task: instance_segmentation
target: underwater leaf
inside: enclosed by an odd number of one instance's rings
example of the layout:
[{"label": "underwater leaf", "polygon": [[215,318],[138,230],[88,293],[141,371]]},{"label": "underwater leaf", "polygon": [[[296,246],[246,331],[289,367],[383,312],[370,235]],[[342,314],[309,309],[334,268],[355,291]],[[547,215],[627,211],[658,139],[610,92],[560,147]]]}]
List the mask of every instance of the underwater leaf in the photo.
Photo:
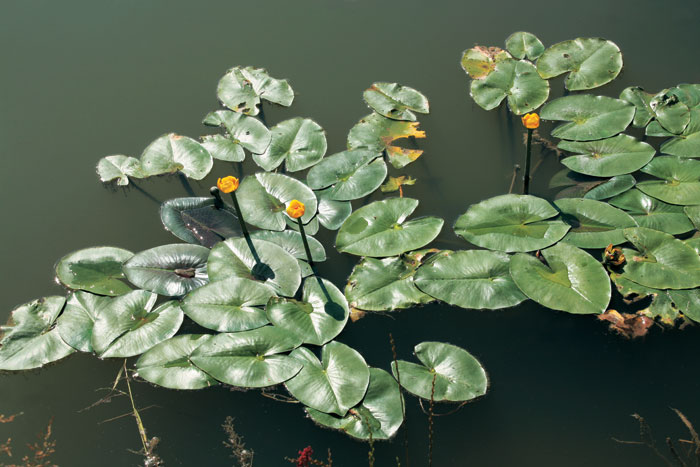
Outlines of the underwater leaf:
[{"label": "underwater leaf", "polygon": [[198,324],[206,328],[221,332],[236,332],[259,328],[269,323],[263,308],[271,297],[275,295],[271,288],[259,282],[237,277],[230,277],[220,281],[213,282],[189,293],[182,301],[182,308],[186,315]]},{"label": "underwater leaf", "polygon": [[610,244],[616,245],[626,242],[622,229],[637,226],[635,220],[627,213],[604,202],[589,199],[577,198],[565,198],[554,201],[555,206],[561,211],[563,221],[571,225],[571,229],[566,234],[562,241],[580,248],[604,248]]},{"label": "underwater leaf", "polygon": [[370,375],[369,384],[367,391],[361,403],[349,410],[348,414],[342,418],[321,412],[309,407],[305,409],[313,421],[322,426],[339,430],[354,438],[365,440],[369,439],[378,440],[390,439],[398,430],[404,419],[404,411],[403,402],[398,384],[390,374],[383,370],[375,368],[369,368]]},{"label": "underwater leaf", "polygon": [[465,72],[473,79],[482,79],[494,70],[497,63],[511,58],[509,53],[497,47],[492,47],[476,46],[464,51],[461,58],[460,63]]},{"label": "underwater leaf", "polygon": [[258,115],[261,99],[288,107],[292,104],[294,97],[294,92],[286,80],[281,80],[270,77],[265,69],[250,67],[236,67],[229,70],[220,80],[217,87],[217,96],[221,103],[233,111],[249,115]]},{"label": "underwater leaf", "polygon": [[132,290],[130,286],[126,283],[124,274],[121,265],[133,256],[132,252],[120,248],[110,247],[94,247],[80,250],[69,254],[60,259],[56,266],[56,277],[64,285],[72,289],[81,289],[97,294],[114,296],[123,294]]},{"label": "underwater leaf", "polygon": [[242,146],[231,139],[223,135],[208,135],[202,137],[202,145],[211,155],[215,159],[232,162],[242,162],[245,158],[245,152]]},{"label": "underwater leaf", "polygon": [[117,185],[121,186],[125,186],[129,184],[129,177],[138,178],[142,178],[145,176],[141,168],[141,164],[139,160],[133,157],[121,155],[114,155],[101,158],[97,166],[97,172],[102,182],[109,182],[113,180],[117,180]]},{"label": "underwater leaf", "polygon": [[508,51],[514,58],[521,59],[527,58],[533,61],[540,57],[545,50],[545,48],[541,41],[533,34],[528,32],[519,31],[512,34],[506,39],[505,44]]},{"label": "underwater leaf", "polygon": [[340,201],[347,201],[363,197],[375,191],[385,179],[387,172],[387,166],[380,157],[381,153],[370,150],[358,149],[345,151],[329,156],[308,171],[307,182],[310,187],[315,190],[329,188],[325,195],[329,199]]},{"label": "underwater leaf", "polygon": [[212,248],[207,265],[208,272],[211,282],[220,281],[230,277],[237,277],[257,281],[271,287],[275,292],[285,296],[294,296],[301,282],[301,272],[296,259],[279,246],[270,242],[258,239],[251,240],[253,248],[252,252],[245,238],[238,238],[224,241]]},{"label": "underwater leaf", "polygon": [[690,121],[682,133],[663,143],[659,149],[662,153],[676,156],[694,158],[700,157],[700,108],[693,108],[690,112]]},{"label": "underwater leaf", "polygon": [[684,131],[690,120],[690,111],[687,105],[680,101],[678,97],[667,90],[664,90],[654,96],[650,101],[649,106],[653,112],[657,122],[661,125],[662,128],[673,134],[679,134]]},{"label": "underwater leaf", "polygon": [[442,228],[444,221],[436,217],[423,217],[408,221],[404,221],[418,206],[418,200],[407,198],[390,198],[373,202],[360,208],[351,214],[338,231],[336,239],[336,247],[338,251],[361,256],[383,257],[392,256],[423,247],[436,238]]},{"label": "underwater leaf", "polygon": [[520,303],[526,299],[512,280],[509,270],[510,255],[500,252],[477,250],[443,252],[433,261],[421,266],[415,276],[415,284],[420,290],[433,297],[450,304],[470,309],[496,309],[512,307]]},{"label": "underwater leaf", "polygon": [[526,254],[517,254],[511,258],[510,269],[513,279],[517,285],[528,297],[546,307],[576,314],[596,314],[604,312],[607,308],[611,295],[610,279],[602,265],[588,253],[564,242],[540,251],[544,261],[535,256]]},{"label": "underwater leaf", "polygon": [[395,83],[375,82],[371,87],[364,91],[363,97],[368,106],[381,115],[388,118],[396,120],[401,120],[416,121],[416,116],[413,112],[424,114],[429,114],[429,103],[427,97],[415,89]]},{"label": "underwater leaf", "polygon": [[344,344],[333,341],[322,346],[322,363],[311,350],[301,347],[296,349],[289,355],[303,363],[304,367],[296,376],[285,382],[285,386],[292,395],[304,405],[325,413],[345,416],[348,410],[360,402],[364,397],[369,384],[370,372],[365,360],[360,353]]},{"label": "underwater leaf", "polygon": [[547,79],[569,72],[565,82],[566,89],[571,91],[588,90],[604,85],[617,77],[623,67],[622,55],[617,45],[610,41],[600,38],[579,38],[555,44],[544,51],[537,61],[537,70],[542,78]]},{"label": "underwater leaf", "polygon": [[624,131],[630,125],[635,113],[635,107],[628,102],[604,96],[594,96],[587,94],[579,94],[566,96],[552,100],[542,107],[540,117],[545,120],[552,120],[568,122],[554,128],[551,135],[558,138],[579,141],[589,141],[612,137]]},{"label": "underwater leaf", "polygon": [[181,390],[191,390],[205,388],[217,384],[216,380],[195,366],[189,359],[195,349],[213,337],[212,335],[192,334],[186,334],[173,337],[158,344],[142,355],[135,364],[137,375],[145,380],[163,387]]},{"label": "underwater leaf", "polygon": [[637,184],[637,188],[648,195],[671,204],[684,205],[700,205],[700,160],[682,158],[675,156],[660,156],[655,158],[641,170],[663,180],[656,180],[644,181]]},{"label": "underwater leaf", "polygon": [[508,106],[514,114],[521,115],[531,111],[545,103],[549,95],[549,83],[540,77],[534,65],[526,60],[519,60],[507,59],[496,64],[495,69],[484,78],[472,80],[470,88],[470,94],[476,103],[486,110],[491,110],[499,106],[502,101],[507,97]]},{"label": "underwater leaf", "polygon": [[140,160],[143,172],[146,177],[165,174],[175,173],[179,171],[189,178],[199,180],[208,175],[213,165],[212,157],[205,147],[191,138],[172,133],[161,136],[150,144],[143,152]]},{"label": "underwater leaf", "polygon": [[278,327],[298,336],[305,344],[323,345],[337,336],[346,325],[349,315],[349,310],[347,301],[341,292],[329,281],[316,276],[305,278],[301,301],[275,297],[271,298],[266,307],[267,317],[272,324]]},{"label": "underwater leaf", "polygon": [[59,331],[54,324],[65,303],[65,297],[51,296],[31,301],[16,308],[11,313],[10,320],[7,325],[2,327],[2,338],[0,342],[0,370],[18,371],[36,368],[61,359],[76,351],[61,339]]},{"label": "underwater leaf", "polygon": [[529,195],[519,195],[509,194],[494,197],[473,205],[463,214],[457,220],[454,226],[455,232],[466,240],[478,246],[485,248],[507,252],[525,252],[543,248],[558,242],[571,227],[559,219],[553,219],[558,215],[558,211],[546,200]]},{"label": "underwater leaf", "polygon": [[81,291],[77,291],[69,296],[64,309],[57,321],[57,328],[62,340],[76,350],[84,352],[92,352],[93,350],[91,343],[93,328],[98,315],[103,308],[109,305],[110,301],[110,297],[105,297]]},{"label": "underwater leaf", "polygon": [[233,209],[227,205],[217,209],[215,199],[210,197],[188,197],[168,200],[161,205],[160,212],[161,220],[165,228],[179,238],[189,243],[202,245],[210,248],[224,239],[241,235],[240,225]]},{"label": "underwater leaf", "polygon": [[283,354],[299,346],[301,342],[297,336],[275,326],[267,326],[243,332],[217,334],[192,352],[189,360],[205,372],[220,381],[235,386],[249,388],[258,388],[276,385],[293,377],[303,368],[303,364],[294,358]]},{"label": "underwater leaf", "polygon": [[661,231],[674,235],[685,233],[693,229],[693,226],[684,212],[683,207],[669,204],[651,197],[636,189],[631,189],[609,200],[609,204],[624,210],[633,217],[638,226]]},{"label": "underwater leaf", "polygon": [[418,139],[426,137],[425,132],[417,129],[420,122],[413,122],[399,121],[386,118],[376,113],[372,114],[363,118],[349,131],[347,141],[348,149],[364,149],[376,152],[386,151],[389,161],[395,168],[399,169],[418,159],[424,150],[403,148],[395,145],[395,140],[412,137]]},{"label": "underwater leaf", "polygon": [[259,119],[227,110],[218,110],[220,111],[211,112],[204,118],[203,123],[210,126],[220,126],[226,129],[228,133],[230,141],[241,146],[254,154],[259,154],[265,152],[269,146],[271,141],[271,132]]},{"label": "underwater leaf", "polygon": [[653,158],[656,151],[648,144],[637,140],[632,136],[621,134],[614,137],[596,141],[583,142],[561,141],[558,145],[559,149],[575,153],[576,155],[564,158],[561,162],[571,170],[588,175],[602,177],[609,177],[627,174],[638,170],[644,166]]},{"label": "underwater leaf", "polygon": [[602,200],[614,197],[629,190],[636,185],[636,181],[632,175],[627,174],[613,177],[608,180],[601,183],[588,190],[583,197],[586,199]]},{"label": "underwater leaf", "polygon": [[[308,260],[304,247],[302,238],[300,233],[295,231],[270,231],[260,230],[252,233],[250,238],[264,240],[273,243],[279,246],[295,258],[304,260]],[[318,262],[322,262],[326,260],[326,253],[324,247],[319,241],[312,237],[307,233],[307,239],[312,257],[313,261]]]},{"label": "underwater leaf", "polygon": [[180,244],[161,245],[138,253],[123,265],[124,272],[130,282],[141,288],[164,296],[175,297],[184,295],[208,282],[206,267],[210,249],[198,245]]},{"label": "underwater leaf", "polygon": [[486,372],[478,360],[462,348],[449,344],[438,342],[423,342],[415,346],[414,353],[422,365],[401,360],[392,363],[392,372],[396,378],[400,377],[401,386],[411,393],[426,400],[431,400],[431,396],[436,401],[466,401],[482,396],[487,392],[488,384]]},{"label": "underwater leaf", "polygon": [[279,123],[271,129],[272,135],[272,142],[264,153],[253,155],[254,162],[267,171],[275,170],[284,160],[287,171],[294,172],[302,170],[312,166],[321,161],[327,150],[327,142],[325,132],[319,124],[310,119],[297,117]]},{"label": "underwater leaf", "polygon": [[318,201],[318,214],[316,218],[326,229],[333,230],[339,229],[343,222],[349,217],[352,212],[352,204],[348,201],[338,201],[331,198],[334,193],[333,188],[315,191]]}]

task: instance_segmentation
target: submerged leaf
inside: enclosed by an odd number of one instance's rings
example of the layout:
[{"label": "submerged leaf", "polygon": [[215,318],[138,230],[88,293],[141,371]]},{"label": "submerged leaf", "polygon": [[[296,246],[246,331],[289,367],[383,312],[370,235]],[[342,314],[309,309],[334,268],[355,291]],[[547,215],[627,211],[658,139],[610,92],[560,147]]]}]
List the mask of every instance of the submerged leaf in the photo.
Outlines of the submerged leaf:
[{"label": "submerged leaf", "polygon": [[72,289],[81,289],[97,294],[114,296],[123,294],[132,290],[126,281],[121,265],[135,255],[128,250],[112,247],[94,247],[76,251],[65,256],[59,260],[56,266],[56,277],[64,285]]},{"label": "submerged leaf", "polygon": [[161,205],[160,212],[161,220],[165,228],[179,238],[189,243],[202,245],[210,248],[224,239],[241,235],[240,223],[233,209],[227,205],[217,208],[215,199],[208,197],[189,197],[168,200]]}]

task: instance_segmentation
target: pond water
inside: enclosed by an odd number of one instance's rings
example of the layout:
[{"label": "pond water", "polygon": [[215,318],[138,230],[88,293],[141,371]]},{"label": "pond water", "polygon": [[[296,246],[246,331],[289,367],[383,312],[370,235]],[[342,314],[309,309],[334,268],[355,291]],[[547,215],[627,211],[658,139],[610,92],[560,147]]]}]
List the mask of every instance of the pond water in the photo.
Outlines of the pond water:
[{"label": "pond water", "polygon": [[[292,108],[265,107],[269,126],[296,115],[313,118],[326,129],[330,154],[343,150],[347,131],[368,112],[360,95],[373,81],[395,81],[419,89],[431,99],[431,115],[419,118],[428,138],[419,143],[425,155],[403,171],[419,181],[405,193],[421,201],[416,214],[441,216],[447,223],[435,245],[440,248],[470,248],[450,228],[471,203],[508,191],[513,163],[522,163],[521,126],[503,111],[484,112],[468,97],[468,79],[458,64],[461,51],[476,44],[500,45],[512,31],[531,30],[547,45],[580,36],[612,39],[623,52],[625,68],[619,79],[593,92],[614,96],[631,84],[653,91],[684,82],[700,82],[700,63],[697,59],[699,2],[690,0],[661,3],[649,0],[569,2],[429,2],[413,0],[190,2],[182,1],[56,2],[26,0],[0,4],[0,47],[4,70],[0,74],[0,194],[3,210],[0,250],[3,266],[0,317],[4,322],[14,305],[63,291],[53,280],[53,263],[66,253],[89,246],[112,245],[138,251],[176,241],[159,223],[158,205],[138,190],[104,189],[93,169],[100,157],[111,154],[138,155],[156,136],[171,131],[195,137],[206,133],[200,118],[217,107],[215,82],[232,65],[254,65],[267,68],[273,76],[288,78],[297,94]],[[655,327],[646,338],[629,342],[613,334],[593,318],[546,310],[530,301],[513,309],[493,312],[473,311],[435,304],[387,316],[371,315],[348,326],[339,339],[362,353],[370,365],[388,369],[391,355],[387,333],[393,333],[400,358],[411,360],[413,345],[426,340],[446,341],[467,349],[481,361],[490,376],[490,393],[449,416],[436,418],[434,466],[651,466],[660,464],[645,447],[616,444],[610,437],[638,440],[638,425],[629,415],[636,412],[646,417],[659,439],[688,435],[669,407],[676,407],[700,425],[699,326],[667,331]],[[284,459],[310,444],[320,454],[331,448],[335,466],[366,465],[367,445],[318,427],[304,417],[302,406],[265,399],[258,391],[232,392],[222,386],[194,392],[172,391],[137,382],[133,387],[148,433],[161,439],[158,451],[168,465],[232,466],[220,426],[229,414],[255,455],[255,466],[285,465]],[[133,417],[104,421],[129,412],[129,400],[123,397],[81,412],[105,393],[97,390],[111,385],[121,363],[80,354],[43,370],[0,376],[0,414],[24,413],[15,422],[0,426],[0,440],[12,436],[18,453],[53,418],[57,452],[53,459],[59,466],[139,466],[139,437]],[[408,397],[407,424],[393,441],[376,443],[377,466],[395,465],[395,457],[403,454],[403,430],[407,428],[411,465],[427,465],[427,419],[414,398]],[[332,254],[319,272],[342,287],[357,258],[333,252],[334,233],[322,230],[318,237]],[[187,195],[176,176],[141,183],[157,201]],[[548,196],[547,181],[560,166],[550,159],[535,174],[533,193]],[[200,196],[231,166],[218,162],[209,178],[192,186]],[[553,93],[561,93],[562,79],[553,80]]]}]

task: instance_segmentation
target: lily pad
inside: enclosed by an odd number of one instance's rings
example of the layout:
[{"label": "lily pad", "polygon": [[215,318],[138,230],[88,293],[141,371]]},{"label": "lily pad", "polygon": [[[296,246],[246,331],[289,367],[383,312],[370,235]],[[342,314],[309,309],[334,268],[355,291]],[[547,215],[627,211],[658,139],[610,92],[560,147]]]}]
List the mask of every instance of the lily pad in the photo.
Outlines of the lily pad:
[{"label": "lily pad", "polygon": [[565,82],[566,89],[573,91],[592,89],[603,85],[615,79],[621,71],[623,63],[621,52],[617,45],[610,41],[600,38],[578,38],[555,44],[544,51],[537,61],[537,70],[542,78],[547,79],[569,72]]},{"label": "lily pad", "polygon": [[519,60],[508,59],[497,63],[494,70],[482,79],[471,81],[470,93],[475,102],[486,110],[491,110],[499,106],[503,100],[507,98],[508,105],[512,112],[519,116],[535,109],[545,103],[549,95],[549,85],[547,81],[541,78],[533,64],[525,60]]},{"label": "lily pad", "polygon": [[253,252],[244,238],[225,240],[212,248],[207,265],[209,277],[212,282],[220,281],[230,277],[238,277],[257,281],[270,287],[276,292],[285,296],[294,296],[301,282],[301,272],[296,259],[279,246],[267,241],[252,238]]},{"label": "lily pad", "polygon": [[644,181],[637,184],[637,188],[648,195],[671,204],[684,205],[700,205],[700,161],[692,159],[686,159],[673,156],[661,156],[655,158],[641,170],[663,180],[656,180]]},{"label": "lily pad", "polygon": [[104,157],[98,162],[97,171],[99,177],[102,182],[109,182],[115,180],[118,186],[125,186],[129,184],[129,177],[138,178],[143,178],[145,175],[142,170],[140,161],[133,157],[122,155],[114,155]]},{"label": "lily pad", "polygon": [[650,121],[654,118],[654,112],[650,105],[652,98],[654,98],[654,94],[645,92],[641,87],[635,86],[624,89],[620,94],[619,99],[626,101],[634,105],[636,110],[632,125],[637,128],[642,128],[648,125]]},{"label": "lily pad", "polygon": [[576,153],[577,155],[564,158],[561,162],[571,170],[592,176],[609,177],[626,174],[637,171],[648,163],[654,157],[655,149],[647,143],[641,142],[629,135],[621,134],[614,137],[597,141],[581,142],[563,141],[559,143],[558,148],[567,151]]},{"label": "lily pad", "polygon": [[303,363],[292,357],[282,354],[292,350],[302,344],[297,336],[274,326],[266,326],[254,330],[232,333],[218,334],[194,350],[190,356],[190,361],[205,372],[220,381],[237,387],[254,388],[272,386],[288,380],[297,374],[303,367]]},{"label": "lily pad", "polygon": [[611,198],[627,191],[636,185],[636,179],[631,175],[627,174],[610,178],[609,180],[604,181],[590,189],[584,194],[583,198],[589,199],[600,200]]},{"label": "lily pad", "polygon": [[700,206],[696,205],[697,206],[685,206],[683,209],[684,212],[691,221],[696,229],[700,230]]},{"label": "lily pad", "polygon": [[610,199],[609,203],[614,206],[623,209],[632,216],[635,221],[639,226],[661,231],[674,235],[685,233],[693,229],[693,226],[684,212],[681,206],[672,205],[651,197],[636,189],[632,189]]},{"label": "lily pad", "polygon": [[215,159],[232,162],[241,162],[245,160],[245,152],[241,144],[237,143],[233,140],[223,135],[208,135],[202,137],[202,145],[211,155]]},{"label": "lily pad", "polygon": [[124,274],[122,270],[122,264],[133,257],[133,253],[124,249],[112,247],[93,247],[70,253],[59,260],[56,266],[56,277],[64,285],[72,289],[84,290],[101,295],[117,296],[132,291],[131,287],[126,283]]},{"label": "lily pad", "polygon": [[273,170],[285,162],[286,171],[296,172],[310,167],[321,161],[327,150],[327,142],[325,132],[321,126],[311,119],[298,117],[281,122],[272,128],[272,142],[264,153],[253,156],[254,161],[261,167],[267,171]]},{"label": "lily pad", "polygon": [[64,342],[59,335],[59,331],[54,324],[65,303],[65,297],[51,296],[31,301],[16,308],[11,313],[10,323],[2,328],[2,338],[0,342],[0,370],[18,371],[42,367],[47,364],[62,359],[76,350]]},{"label": "lily pad", "polygon": [[162,136],[154,141],[144,150],[140,160],[144,176],[150,176],[181,172],[189,178],[199,180],[208,175],[213,165],[212,155],[201,144],[191,138],[170,133]]},{"label": "lily pad", "polygon": [[101,310],[110,304],[110,298],[92,294],[87,292],[77,291],[69,296],[64,309],[57,321],[57,328],[62,340],[76,350],[84,352],[93,352],[91,342],[94,323]]},{"label": "lily pad", "polygon": [[392,120],[373,112],[359,121],[348,133],[347,144],[349,149],[364,149],[376,152],[386,151],[390,163],[396,168],[402,168],[415,160],[422,155],[423,150],[403,148],[393,144],[399,139],[412,137],[417,139],[425,138],[425,132],[418,130],[419,122],[411,122]]},{"label": "lily pad", "polygon": [[563,139],[579,141],[589,141],[612,137],[624,131],[632,121],[635,113],[635,107],[628,102],[604,96],[594,96],[587,94],[579,94],[567,96],[552,100],[542,107],[540,114],[541,119],[569,122],[558,126],[551,132],[552,136]]},{"label": "lily pad", "polygon": [[217,384],[216,380],[195,366],[190,360],[190,356],[195,349],[213,337],[212,335],[200,335],[187,334],[170,338],[156,345],[141,356],[135,364],[138,376],[145,380],[163,387],[181,390],[191,390],[205,388]]},{"label": "lily pad", "polygon": [[669,290],[668,293],[673,302],[680,311],[687,317],[700,324],[700,289],[696,288],[695,289],[685,290]]},{"label": "lily pad", "polygon": [[234,111],[249,115],[257,115],[262,99],[288,107],[292,104],[294,97],[294,92],[286,80],[281,80],[270,77],[265,69],[251,67],[236,67],[229,70],[219,81],[217,89],[217,95],[222,104]]},{"label": "lily pad", "polygon": [[349,314],[347,301],[341,292],[330,281],[317,277],[308,277],[304,282],[302,301],[273,297],[267,305],[266,311],[269,321],[278,327],[298,336],[305,344],[323,345],[337,336],[346,325]]},{"label": "lily pad", "polygon": [[566,243],[560,243],[541,251],[544,262],[534,256],[526,254],[518,254],[512,257],[510,265],[511,274],[516,284],[528,297],[546,307],[576,314],[602,314],[607,308],[611,295],[610,281],[604,268],[597,260],[581,249]]},{"label": "lily pad", "polygon": [[578,198],[557,199],[554,203],[561,212],[563,220],[572,226],[562,241],[581,248],[604,248],[610,244],[620,244],[626,241],[622,229],[637,226],[635,220],[627,213],[604,202],[594,200]]},{"label": "lily pad", "polygon": [[318,200],[318,213],[317,218],[321,225],[330,230],[338,230],[345,220],[349,217],[352,212],[352,204],[348,201],[339,201],[332,199],[334,192],[333,188],[321,190],[315,192]]},{"label": "lily pad", "polygon": [[[304,224],[304,230],[306,235],[309,236],[316,235],[319,229],[319,223],[318,216],[314,216],[308,223]],[[301,232],[299,228],[298,223],[295,219],[290,218],[289,216],[285,216],[285,222],[288,228],[297,232]]]},{"label": "lily pad", "polygon": [[179,238],[189,243],[202,245],[210,248],[224,239],[241,235],[241,231],[239,221],[235,214],[233,209],[226,205],[220,208],[216,207],[215,199],[210,197],[188,197],[168,200],[161,205],[160,212],[161,220],[165,228]]},{"label": "lily pad", "polygon": [[486,372],[478,360],[462,348],[449,344],[438,342],[423,342],[415,346],[414,351],[417,358],[421,361],[422,365],[404,361],[392,362],[392,371],[395,377],[400,378],[401,386],[411,393],[424,399],[439,401],[466,401],[482,396],[487,392],[488,382]]},{"label": "lily pad", "polygon": [[697,236],[684,240],[684,244],[685,243],[689,246],[691,246],[700,256],[700,236]]},{"label": "lily pad", "polygon": [[424,114],[429,114],[429,103],[427,97],[415,89],[395,83],[375,82],[371,87],[364,91],[363,97],[368,106],[381,115],[388,118],[396,120],[401,120],[416,121],[416,116],[413,112]]},{"label": "lily pad", "polygon": [[509,194],[494,197],[473,205],[457,219],[454,228],[455,232],[466,240],[478,246],[485,248],[507,252],[525,252],[544,248],[557,242],[566,234],[571,227],[562,221],[554,218],[559,214],[557,210],[546,200],[529,195],[519,195]]},{"label": "lily pad", "polygon": [[[225,110],[219,110],[208,114],[203,121],[204,125],[216,126],[220,126],[226,129],[230,140],[234,144],[239,145],[254,154],[259,154],[265,152],[270,145],[272,136],[270,130],[258,119],[236,112]],[[240,159],[240,152],[235,158]]]},{"label": "lily pad", "polygon": [[204,286],[189,293],[182,301],[182,307],[186,315],[203,327],[221,332],[233,332],[244,331],[261,327],[269,323],[263,308],[271,297],[275,295],[271,288],[259,282],[237,277],[231,277]]},{"label": "lily pad", "polygon": [[512,307],[520,303],[526,299],[512,280],[509,270],[510,257],[506,254],[499,252],[476,250],[445,252],[436,259],[428,264],[421,266],[415,276],[415,284],[420,290],[433,297],[450,304],[470,309],[496,309]]},{"label": "lily pad", "polygon": [[[296,259],[308,260],[304,247],[302,238],[300,233],[295,231],[267,231],[262,230],[251,233],[251,237],[255,239],[259,239],[271,242],[281,247]],[[309,235],[306,236],[308,242],[312,257],[315,262],[322,262],[326,260],[326,253],[322,244],[317,240]]]},{"label": "lily pad", "polygon": [[198,245],[176,244],[160,246],[138,253],[123,265],[123,269],[129,281],[141,288],[165,296],[176,297],[184,295],[191,291],[204,285],[208,282],[206,267],[209,249]]},{"label": "lily pad", "polygon": [[695,158],[700,157],[700,108],[693,108],[690,112],[690,121],[683,132],[681,134],[662,144],[660,149],[661,153],[683,157]]},{"label": "lily pad", "polygon": [[423,247],[436,238],[442,228],[444,221],[436,217],[427,217],[419,218],[409,221],[404,220],[418,207],[418,200],[407,198],[391,198],[374,202],[362,207],[350,215],[339,230],[336,239],[336,247],[339,251],[360,256],[385,257],[392,256]]},{"label": "lily pad", "polygon": [[492,47],[476,46],[472,48],[465,50],[462,55],[460,63],[465,72],[473,79],[482,79],[494,70],[497,63],[511,58],[511,55],[506,51],[497,47]]},{"label": "lily pad", "polygon": [[370,372],[365,360],[360,353],[344,344],[333,341],[322,346],[322,363],[310,349],[302,347],[296,349],[289,355],[303,363],[304,367],[298,374],[285,383],[287,390],[304,405],[325,413],[345,416],[349,409],[359,403],[364,397],[369,384]]},{"label": "lily pad", "polygon": [[664,90],[654,96],[650,101],[649,105],[652,110],[657,121],[664,129],[673,134],[680,134],[686,127],[690,120],[690,109],[675,95],[669,92],[669,90]]},{"label": "lily pad", "polygon": [[387,174],[387,168],[379,153],[374,151],[358,149],[341,152],[330,156],[309,170],[307,177],[307,183],[313,189],[317,190],[330,187],[325,194],[326,198],[338,201],[347,201],[363,197],[375,191],[382,184]]},{"label": "lily pad", "polygon": [[519,31],[512,34],[506,39],[505,44],[508,51],[514,58],[521,59],[527,58],[533,61],[539,58],[545,50],[545,48],[541,41],[533,34],[528,32]]}]

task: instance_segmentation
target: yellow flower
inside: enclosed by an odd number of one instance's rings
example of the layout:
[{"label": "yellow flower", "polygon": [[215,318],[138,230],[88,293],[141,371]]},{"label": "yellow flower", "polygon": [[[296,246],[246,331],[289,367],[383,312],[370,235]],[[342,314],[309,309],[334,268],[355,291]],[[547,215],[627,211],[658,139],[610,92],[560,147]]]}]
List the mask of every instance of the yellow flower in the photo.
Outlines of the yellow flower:
[{"label": "yellow flower", "polygon": [[605,249],[604,254],[604,259],[606,263],[615,266],[619,266],[623,265],[626,261],[626,259],[620,247],[614,247],[613,244],[609,244]]},{"label": "yellow flower", "polygon": [[299,218],[303,216],[305,212],[305,205],[301,202],[297,200],[292,200],[289,204],[286,209],[287,214],[291,217],[295,219]]},{"label": "yellow flower", "polygon": [[230,176],[225,176],[227,177],[217,179],[217,188],[224,193],[230,193],[236,191],[239,185],[239,181],[236,177]]},{"label": "yellow flower", "polygon": [[529,113],[524,115],[521,119],[524,126],[528,129],[538,129],[540,122],[540,116],[536,113]]}]

